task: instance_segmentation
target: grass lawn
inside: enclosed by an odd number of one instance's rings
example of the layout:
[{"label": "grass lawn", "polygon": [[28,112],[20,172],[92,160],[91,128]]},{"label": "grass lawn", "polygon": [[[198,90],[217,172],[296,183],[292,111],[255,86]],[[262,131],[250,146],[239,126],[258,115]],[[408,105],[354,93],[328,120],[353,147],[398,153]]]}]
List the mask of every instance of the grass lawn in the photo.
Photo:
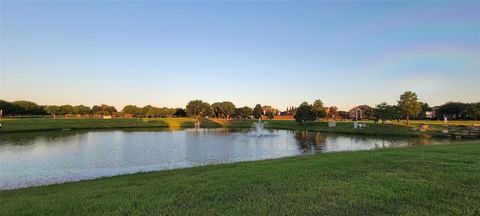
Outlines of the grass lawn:
[{"label": "grass lawn", "polygon": [[[57,119],[47,118],[16,118],[10,119],[0,119],[2,126],[0,132],[16,132],[31,131],[54,130],[97,129],[126,128],[153,128],[151,127],[175,128],[194,127],[195,118],[154,118],[148,119],[126,118],[104,119],[89,119],[78,118],[67,119],[61,118]],[[287,120],[268,120],[270,127],[277,129],[306,130],[333,133],[378,135],[387,136],[425,136],[440,137],[445,135],[441,133],[443,126],[443,121],[411,121],[410,125],[406,126],[401,122],[394,122],[384,125],[367,122],[368,128],[362,128],[354,129],[352,121],[337,122],[337,127],[333,128],[329,128],[327,122],[311,122],[306,125],[299,125],[295,121]],[[218,119],[202,119],[201,127],[206,127],[249,128],[255,120],[242,120],[236,119],[232,120]],[[480,124],[480,121],[449,121],[449,128],[450,132],[461,131],[474,124]],[[422,123],[430,125],[430,130],[423,132],[413,129]]]},{"label": "grass lawn", "polygon": [[423,146],[355,152],[330,153],[270,160],[206,166],[202,167],[119,176],[79,182],[23,189],[0,191],[0,215],[156,215],[160,214],[181,215],[269,215],[273,214],[286,215],[372,215],[376,214],[389,215],[480,215],[480,142],[472,141],[471,143],[430,146]]},{"label": "grass lawn", "polygon": [[[357,134],[390,136],[423,136],[442,137],[446,136],[440,132],[444,129],[443,121],[426,120],[422,121],[410,121],[410,125],[406,125],[402,122],[393,122],[389,124],[382,125],[379,123],[376,124],[372,122],[364,121],[369,126],[365,128],[353,128],[353,122],[349,121],[341,121],[337,122],[337,127],[332,128],[328,127],[328,122],[310,122],[305,125],[298,125],[295,121],[287,120],[267,120],[271,128],[280,129],[305,130],[332,133]],[[257,120],[235,120],[213,119],[211,120],[228,128],[244,128],[251,127],[251,124]],[[467,126],[471,126],[474,124],[480,124],[480,121],[449,121],[449,130],[452,132],[465,130]],[[424,132],[412,129],[417,128],[421,124],[427,124],[431,127],[429,130]]]},{"label": "grass lawn", "polygon": [[[82,118],[72,118],[68,119],[62,118],[55,119],[51,118],[11,118],[9,119],[0,119],[0,123],[2,124],[2,128],[0,128],[0,132],[17,132],[30,131],[53,130],[58,130],[69,129],[73,130],[78,129],[99,129],[122,128],[149,128],[158,127],[171,128],[194,127],[195,119],[193,118],[143,118],[145,119],[137,118],[124,118],[104,119]],[[202,120],[201,125],[203,127],[221,127],[219,124],[206,120]]]}]

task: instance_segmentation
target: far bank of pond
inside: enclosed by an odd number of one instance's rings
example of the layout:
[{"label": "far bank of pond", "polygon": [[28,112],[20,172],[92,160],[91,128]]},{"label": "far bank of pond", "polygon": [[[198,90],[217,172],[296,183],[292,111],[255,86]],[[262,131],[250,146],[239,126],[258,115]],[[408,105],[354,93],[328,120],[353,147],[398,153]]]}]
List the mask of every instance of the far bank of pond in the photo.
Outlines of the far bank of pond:
[{"label": "far bank of pond", "polygon": [[[305,125],[299,125],[295,121],[287,120],[268,120],[269,127],[276,129],[305,130],[330,133],[355,134],[390,136],[433,137],[446,137],[465,134],[474,124],[479,125],[480,121],[450,121],[447,128],[443,125],[443,121],[428,120],[422,121],[411,121],[410,125],[405,125],[401,122],[394,122],[384,125],[366,122],[368,127],[364,128],[353,128],[353,122],[345,121],[337,122],[337,126],[333,128],[328,127],[328,122],[312,122]],[[148,119],[130,118],[104,119],[67,119],[61,118],[57,119],[47,118],[14,118],[12,119],[0,119],[1,126],[0,133],[39,131],[50,131],[89,129],[111,129],[134,128],[165,128],[174,129],[195,127],[196,118],[152,118]],[[206,128],[218,128],[222,127],[233,128],[248,128],[257,120],[249,119],[238,119],[234,120],[214,119],[209,119],[203,118],[199,127]],[[417,130],[420,124],[428,124],[430,128],[426,131]],[[448,135],[441,132],[446,129],[448,130]]]}]

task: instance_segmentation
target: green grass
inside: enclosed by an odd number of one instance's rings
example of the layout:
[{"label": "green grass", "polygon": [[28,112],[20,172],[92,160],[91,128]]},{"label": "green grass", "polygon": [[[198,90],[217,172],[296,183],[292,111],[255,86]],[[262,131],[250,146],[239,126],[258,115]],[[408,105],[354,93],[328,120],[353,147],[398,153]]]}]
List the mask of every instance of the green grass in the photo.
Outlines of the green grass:
[{"label": "green grass", "polygon": [[0,191],[0,215],[157,215],[161,214],[180,215],[362,215],[480,215],[480,141],[464,144],[455,144],[432,146],[420,146],[369,151],[333,153],[260,161],[208,166],[184,169],[127,175],[72,183],[4,191]]},{"label": "green grass", "polygon": [[[62,118],[58,119],[46,118],[16,118],[14,119],[1,119],[0,122],[3,126],[0,128],[0,132],[17,132],[32,131],[55,130],[96,129],[131,128],[152,128],[156,127],[169,128],[174,128],[194,127],[195,118],[156,118],[148,119],[126,118],[104,119],[66,119]],[[327,122],[311,122],[306,125],[299,125],[295,121],[283,120],[269,120],[268,122],[272,128],[279,129],[304,130],[332,133],[357,134],[391,136],[421,136],[442,137],[446,136],[440,132],[443,128],[443,121],[411,121],[410,125],[406,126],[401,122],[394,122],[384,125],[367,122],[368,126],[367,128],[354,129],[352,121],[337,122],[337,127],[333,128],[329,128]],[[213,127],[246,128],[250,127],[255,120],[235,120],[213,119],[202,119],[201,126],[209,128]],[[449,128],[450,132],[460,132],[466,130],[467,126],[475,124],[480,124],[478,121],[449,121]],[[423,132],[414,129],[423,123],[430,125],[430,130]]]},{"label": "green grass", "polygon": [[[443,121],[411,121],[409,125],[406,125],[402,122],[393,122],[389,124],[382,125],[382,124],[364,121],[369,126],[365,128],[353,128],[353,122],[349,121],[341,121],[337,122],[337,127],[332,128],[328,127],[328,122],[310,122],[305,125],[298,125],[295,121],[283,120],[268,120],[270,127],[276,129],[307,130],[312,131],[332,133],[355,134],[391,136],[421,136],[442,137],[446,136],[440,132],[443,128]],[[252,123],[257,120],[223,120],[213,119],[213,121],[226,127],[233,128],[246,128],[251,127]],[[449,129],[451,132],[465,130],[466,127],[475,124],[480,124],[478,121],[449,121]],[[421,124],[428,124],[431,128],[427,131],[423,132],[418,130],[413,130]]]},{"label": "green grass", "polygon": [[[101,129],[124,128],[153,128],[157,127],[166,128],[171,128],[194,127],[195,119],[193,118],[152,118],[150,119],[146,118],[142,119],[138,118],[124,118],[104,119],[82,118],[73,118],[69,119],[61,118],[57,119],[47,118],[18,118],[12,119],[1,119],[2,128],[0,128],[0,132],[18,132],[33,131],[56,130],[62,130],[69,129],[67,130],[86,129]],[[203,127],[219,127],[221,126],[209,120],[202,120],[201,125]]]}]

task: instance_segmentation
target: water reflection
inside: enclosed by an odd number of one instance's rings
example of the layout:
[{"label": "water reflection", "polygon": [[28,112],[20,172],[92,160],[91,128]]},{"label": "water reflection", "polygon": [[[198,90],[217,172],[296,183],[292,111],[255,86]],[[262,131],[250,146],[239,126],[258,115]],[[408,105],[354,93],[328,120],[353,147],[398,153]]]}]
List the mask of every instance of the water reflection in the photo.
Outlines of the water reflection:
[{"label": "water reflection", "polygon": [[175,130],[163,129],[75,131],[0,134],[0,189],[4,189],[56,183],[145,171],[161,170],[218,163],[227,163],[241,161],[266,159],[323,152],[350,151],[390,147],[400,147],[410,145],[424,145],[447,142],[449,140],[436,140],[424,138],[384,138],[365,136],[353,136],[317,133],[304,131],[270,130],[262,136],[258,136],[247,129],[243,130],[225,129],[198,129]]}]

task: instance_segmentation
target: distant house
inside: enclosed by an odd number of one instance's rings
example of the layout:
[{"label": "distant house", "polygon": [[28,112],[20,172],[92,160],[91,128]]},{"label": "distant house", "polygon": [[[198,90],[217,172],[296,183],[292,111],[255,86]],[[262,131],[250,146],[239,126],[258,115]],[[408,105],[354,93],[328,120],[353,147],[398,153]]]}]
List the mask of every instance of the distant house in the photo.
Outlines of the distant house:
[{"label": "distant house", "polygon": [[365,113],[367,110],[371,109],[371,107],[367,105],[359,105],[349,110],[349,118],[356,120],[360,120],[366,118]]},{"label": "distant house", "polygon": [[431,119],[433,118],[433,112],[431,111],[425,111],[425,117]]},{"label": "distant house", "polygon": [[431,108],[431,118],[439,118],[438,114],[440,107],[441,106],[435,106]]},{"label": "distant house", "polygon": [[292,115],[286,115],[282,116],[274,116],[274,120],[295,120],[294,116]]},{"label": "distant house", "polygon": [[[273,115],[273,120],[295,120],[294,116],[292,115],[281,116],[279,115],[275,115],[274,117]],[[261,120],[270,120],[267,115],[261,115]]]}]

